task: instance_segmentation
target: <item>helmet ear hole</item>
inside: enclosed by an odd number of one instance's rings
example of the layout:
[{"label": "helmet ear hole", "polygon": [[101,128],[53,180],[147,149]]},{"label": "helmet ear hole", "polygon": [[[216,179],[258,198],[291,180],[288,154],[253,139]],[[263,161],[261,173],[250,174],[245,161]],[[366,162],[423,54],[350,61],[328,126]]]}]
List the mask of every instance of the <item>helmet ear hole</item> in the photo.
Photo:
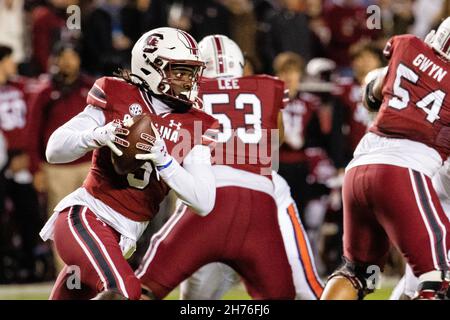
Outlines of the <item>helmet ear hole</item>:
[{"label": "helmet ear hole", "polygon": [[159,65],[159,67],[163,65],[163,61],[159,58],[156,58],[154,62],[158,67]]},{"label": "helmet ear hole", "polygon": [[142,68],[140,69],[145,75],[149,75],[151,72],[146,69]]}]

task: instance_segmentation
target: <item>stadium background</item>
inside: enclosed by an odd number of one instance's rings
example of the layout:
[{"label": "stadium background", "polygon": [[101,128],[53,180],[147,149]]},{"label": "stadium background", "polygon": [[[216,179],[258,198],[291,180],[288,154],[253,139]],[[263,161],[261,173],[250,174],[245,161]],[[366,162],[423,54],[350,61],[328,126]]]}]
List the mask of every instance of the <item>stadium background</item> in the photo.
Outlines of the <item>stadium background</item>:
[{"label": "stadium background", "polygon": [[[358,110],[359,83],[372,64],[386,64],[380,54],[388,37],[398,34],[412,33],[422,38],[445,17],[450,14],[450,0],[381,0],[377,1],[339,0],[166,0],[0,0],[0,44],[12,48],[14,61],[18,64],[18,78],[27,90],[27,118],[29,122],[40,120],[39,125],[28,125],[22,130],[28,146],[27,157],[13,160],[17,155],[8,150],[9,161],[1,170],[0,209],[0,299],[47,299],[59,262],[53,255],[51,245],[40,240],[38,233],[60,193],[64,193],[65,178],[72,174],[82,176],[90,159],[85,158],[56,175],[58,168],[49,168],[44,161],[45,140],[56,127],[51,118],[56,105],[61,108],[66,117],[81,110],[85,106],[69,99],[74,91],[83,96],[94,78],[112,74],[119,68],[129,68],[132,45],[142,33],[156,27],[169,26],[185,29],[199,41],[208,34],[224,34],[236,41],[245,53],[247,64],[246,72],[264,73],[288,76],[293,74],[299,94],[290,98],[300,103],[290,109],[304,128],[287,127],[288,140],[280,152],[280,173],[288,177],[315,252],[320,274],[325,278],[339,263],[341,240],[340,176],[360,135],[356,126],[367,125]],[[383,278],[381,291],[367,298],[385,299],[402,272],[403,264],[397,253],[392,252],[390,263]],[[31,173],[26,190],[12,188],[8,181],[14,178],[13,164]],[[130,262],[135,266],[149,237],[168,217],[160,213],[141,241],[141,247]],[[248,299],[241,285],[226,295],[226,299]],[[4,122],[0,107],[0,125]],[[175,291],[169,298],[178,298]],[[24,208],[19,203],[29,203]]]}]

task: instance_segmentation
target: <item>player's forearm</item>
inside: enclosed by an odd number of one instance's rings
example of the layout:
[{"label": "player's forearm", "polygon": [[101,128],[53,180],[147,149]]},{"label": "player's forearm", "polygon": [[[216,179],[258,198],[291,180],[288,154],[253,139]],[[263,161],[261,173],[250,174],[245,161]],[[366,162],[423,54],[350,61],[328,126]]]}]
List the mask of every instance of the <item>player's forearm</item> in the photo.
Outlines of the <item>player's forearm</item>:
[{"label": "player's forearm", "polygon": [[[197,146],[195,150],[191,151],[184,161],[182,167],[174,158],[168,168],[159,169],[159,174],[172,189],[182,201],[190,207],[200,215],[205,216],[214,208],[216,191],[215,178],[211,168],[209,148],[202,146]],[[206,148],[202,150],[199,148]]]},{"label": "player's forearm", "polygon": [[376,98],[380,100],[382,100],[382,86],[384,81],[385,75],[384,70],[386,70],[387,69],[383,69],[383,70],[379,77],[376,78],[375,83],[373,89],[373,93]]},{"label": "player's forearm", "polygon": [[66,163],[71,162],[80,158],[90,151],[99,147],[99,146],[93,138],[93,130],[98,127],[104,125],[105,120],[102,111],[88,106],[85,110],[57,129],[51,136],[48,142],[46,150],[46,158],[49,163]]},{"label": "player's forearm", "polygon": [[378,111],[382,101],[382,87],[387,71],[387,67],[384,67],[373,70],[367,74],[364,80],[363,84],[365,87],[363,91],[363,105],[371,111]]}]

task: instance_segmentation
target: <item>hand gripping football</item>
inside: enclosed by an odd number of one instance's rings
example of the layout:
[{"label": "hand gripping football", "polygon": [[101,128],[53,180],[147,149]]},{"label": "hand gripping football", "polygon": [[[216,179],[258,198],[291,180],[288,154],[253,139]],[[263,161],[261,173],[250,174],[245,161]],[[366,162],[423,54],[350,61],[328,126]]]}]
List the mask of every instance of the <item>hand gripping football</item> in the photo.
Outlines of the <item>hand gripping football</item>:
[{"label": "hand gripping football", "polygon": [[127,174],[134,171],[143,165],[146,161],[135,159],[135,155],[139,153],[145,152],[136,148],[136,144],[139,142],[147,143],[140,137],[141,133],[145,133],[153,137],[154,137],[150,115],[146,114],[142,114],[134,117],[127,121],[124,121],[124,126],[129,129],[129,133],[126,139],[129,143],[129,147],[126,148],[121,146],[117,147],[124,153],[120,157],[111,152],[111,157],[112,163],[116,172],[121,175]]}]

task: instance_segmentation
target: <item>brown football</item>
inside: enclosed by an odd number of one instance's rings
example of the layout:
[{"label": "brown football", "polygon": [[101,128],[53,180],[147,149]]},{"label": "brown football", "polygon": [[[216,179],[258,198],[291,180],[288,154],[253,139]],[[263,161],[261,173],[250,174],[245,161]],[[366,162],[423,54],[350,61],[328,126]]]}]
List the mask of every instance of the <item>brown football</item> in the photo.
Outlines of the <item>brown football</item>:
[{"label": "brown football", "polygon": [[131,144],[126,148],[118,145],[118,147],[123,153],[123,155],[119,157],[115,153],[111,151],[111,159],[115,170],[118,174],[123,175],[133,172],[144,164],[146,161],[134,159],[136,154],[146,152],[136,148],[136,144],[139,142],[147,143],[139,137],[141,133],[146,133],[153,137],[154,135],[151,125],[152,121],[149,114],[143,114],[134,117],[127,121],[124,122],[124,126],[129,129],[129,134],[125,139]]}]

